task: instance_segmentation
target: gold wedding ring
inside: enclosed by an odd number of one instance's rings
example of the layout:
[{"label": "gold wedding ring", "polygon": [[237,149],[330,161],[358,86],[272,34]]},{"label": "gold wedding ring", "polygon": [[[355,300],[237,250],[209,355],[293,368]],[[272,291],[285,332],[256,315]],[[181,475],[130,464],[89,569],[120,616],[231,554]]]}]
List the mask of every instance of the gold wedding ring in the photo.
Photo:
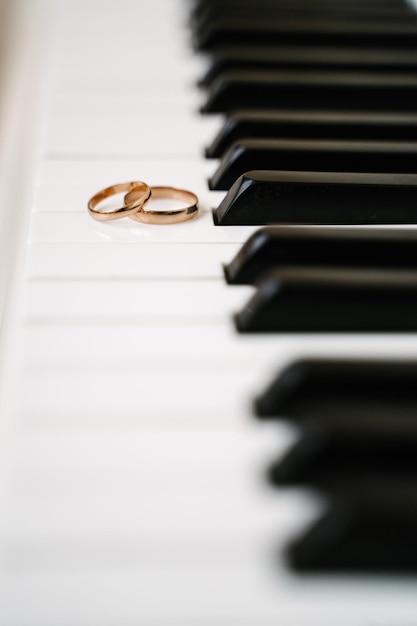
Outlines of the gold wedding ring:
[{"label": "gold wedding ring", "polygon": [[[100,191],[91,198],[88,203],[88,211],[93,218],[100,221],[104,221],[115,220],[127,216],[131,216],[144,207],[151,197],[151,189],[146,183],[139,181],[131,182],[117,184],[106,188]],[[135,195],[126,201],[126,196],[124,206],[119,208],[101,211],[95,208],[97,205],[107,198],[122,192],[130,192]]]},{"label": "gold wedding ring", "polygon": [[[162,211],[144,210],[144,204],[134,212],[129,213],[129,217],[137,221],[152,224],[170,224],[182,222],[192,219],[198,214],[198,197],[193,193],[186,190],[169,187],[151,187],[151,199],[171,199],[180,201],[185,204],[184,208]],[[140,190],[133,189],[126,194],[124,199],[126,205],[131,205],[139,199]]]}]

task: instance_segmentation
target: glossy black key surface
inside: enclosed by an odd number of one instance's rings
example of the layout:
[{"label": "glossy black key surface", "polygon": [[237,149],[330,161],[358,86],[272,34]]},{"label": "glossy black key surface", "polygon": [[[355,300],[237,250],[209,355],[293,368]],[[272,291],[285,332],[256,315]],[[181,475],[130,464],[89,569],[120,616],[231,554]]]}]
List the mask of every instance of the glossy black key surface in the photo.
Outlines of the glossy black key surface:
[{"label": "glossy black key surface", "polygon": [[233,144],[245,139],[325,139],[344,140],[417,141],[417,114],[403,114],[356,112],[313,111],[288,111],[284,110],[266,111],[247,110],[233,113],[227,117],[223,126],[206,151],[206,156],[210,158],[220,158]]},{"label": "glossy black key surface", "polygon": [[417,523],[417,498],[415,481],[404,484],[396,480],[358,485],[355,491],[332,500],[329,508],[316,522],[290,545],[287,551],[287,556],[291,566],[300,571],[413,572],[417,572],[417,536],[415,530]]},{"label": "glossy black key surface", "polygon": [[294,172],[353,173],[417,174],[417,142],[405,142],[314,140],[288,139],[279,140],[267,139],[243,139],[232,146],[222,159],[216,171],[209,181],[210,190],[228,190],[241,175],[254,170],[290,171]]},{"label": "glossy black key surface", "polygon": [[260,417],[284,417],[301,420],[313,416],[321,418],[327,417],[348,420],[355,415],[359,421],[362,416],[369,421],[373,415],[380,416],[386,414],[390,417],[397,412],[417,416],[417,362],[392,360],[331,359],[303,359],[292,363],[279,373],[258,398],[255,403],[255,412]]},{"label": "glossy black key surface", "polygon": [[377,414],[365,408],[360,417],[354,414],[347,419],[338,417],[337,411],[326,419],[319,418],[302,421],[301,435],[294,445],[278,460],[271,465],[268,472],[268,478],[275,485],[283,486],[294,485],[308,485],[337,493],[341,489],[349,489],[352,485],[365,479],[376,481],[395,478],[399,480],[415,479],[417,485],[417,413],[404,415],[394,409],[390,414]]},{"label": "glossy black key surface", "polygon": [[261,278],[263,274],[273,268],[290,266],[339,267],[392,268],[417,269],[417,232],[409,230],[363,230],[343,228],[325,228],[281,227],[262,227],[248,239],[235,256],[224,268],[226,280],[230,284],[256,284]]},{"label": "glossy black key surface", "polygon": [[[265,171],[250,171],[237,179],[213,214],[215,225],[322,224],[348,225],[359,224],[410,224],[417,223],[416,187],[417,183],[417,176],[410,174],[360,174],[315,172]],[[352,170],[355,163],[360,163],[363,156],[359,151],[357,161],[350,160],[350,154],[341,152],[342,159],[346,158]],[[374,152],[378,159],[385,154]],[[313,158],[309,164],[313,167]],[[361,161],[365,167],[367,162]]]},{"label": "glossy black key surface", "polygon": [[200,82],[201,86],[210,87],[214,81],[230,71],[264,70],[271,71],[290,70],[307,71],[330,71],[347,72],[358,71],[387,73],[391,72],[406,73],[415,73],[417,68],[417,53],[413,50],[378,50],[311,47],[307,48],[291,46],[258,46],[253,48],[237,46],[226,46],[215,51],[211,59],[211,66]]},{"label": "glossy black key surface", "polygon": [[308,17],[303,19],[255,18],[237,16],[233,17],[218,18],[196,33],[195,42],[199,49],[209,50],[221,45],[238,43],[247,45],[266,44],[285,44],[289,43],[304,46],[315,45],[373,47],[382,47],[417,48],[417,23],[413,20],[401,22],[379,20],[341,19],[324,19]]},{"label": "glossy black key surface", "polygon": [[413,74],[349,72],[307,71],[282,70],[278,71],[254,70],[237,70],[224,72],[212,85],[208,91],[207,100],[201,111],[208,113],[219,113],[228,112],[244,108],[249,109],[306,109],[353,111],[406,111],[414,114],[417,109],[417,76]]},{"label": "glossy black key surface", "polygon": [[332,269],[308,268],[273,269],[264,276],[259,284],[255,294],[241,311],[234,316],[238,332],[312,333],[353,332],[382,333],[393,332],[400,333],[417,331],[417,272],[398,270]]}]

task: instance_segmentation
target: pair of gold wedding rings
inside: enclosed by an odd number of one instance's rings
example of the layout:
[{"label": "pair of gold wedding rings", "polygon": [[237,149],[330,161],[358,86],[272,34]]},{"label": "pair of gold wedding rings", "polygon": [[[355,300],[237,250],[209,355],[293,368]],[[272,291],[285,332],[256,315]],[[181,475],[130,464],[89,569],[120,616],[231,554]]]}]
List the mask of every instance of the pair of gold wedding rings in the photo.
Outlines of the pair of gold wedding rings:
[{"label": "pair of gold wedding rings", "polygon": [[[137,221],[149,224],[171,224],[186,221],[196,217],[198,210],[198,199],[196,195],[189,191],[172,187],[149,187],[146,183],[138,181],[117,184],[108,187],[95,194],[88,202],[88,211],[93,218],[100,221],[108,221],[128,217]],[[153,199],[171,199],[185,204],[185,206],[178,209],[162,210],[149,210],[144,207]],[[124,206],[113,209],[99,210],[98,205],[106,199],[112,196],[124,192]]]}]

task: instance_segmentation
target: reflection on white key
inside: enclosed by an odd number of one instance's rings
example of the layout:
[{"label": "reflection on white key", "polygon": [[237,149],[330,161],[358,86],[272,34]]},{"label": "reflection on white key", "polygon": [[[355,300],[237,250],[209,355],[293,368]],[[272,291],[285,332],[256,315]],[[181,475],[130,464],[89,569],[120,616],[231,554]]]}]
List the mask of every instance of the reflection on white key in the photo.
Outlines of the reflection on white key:
[{"label": "reflection on white key", "polygon": [[[133,220],[128,217],[112,221],[102,222],[94,220],[86,211],[82,214],[70,213],[35,213],[32,218],[29,240],[30,243],[111,243],[115,242],[138,243],[144,242],[207,243],[231,242],[242,243],[258,228],[248,226],[214,227],[212,216],[210,212],[201,212],[195,219],[185,222],[171,225],[145,224]],[[193,260],[190,254],[190,265]]]}]

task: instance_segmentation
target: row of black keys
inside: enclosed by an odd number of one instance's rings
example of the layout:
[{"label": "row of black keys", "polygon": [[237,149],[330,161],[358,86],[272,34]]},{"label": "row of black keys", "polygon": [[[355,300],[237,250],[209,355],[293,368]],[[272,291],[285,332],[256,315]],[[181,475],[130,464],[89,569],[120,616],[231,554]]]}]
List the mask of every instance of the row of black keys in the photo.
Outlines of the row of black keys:
[{"label": "row of black keys", "polygon": [[[214,214],[215,224],[376,224],[417,223],[417,165],[417,20],[411,8],[401,1],[284,0],[198,0],[193,18],[196,45],[211,52],[213,63],[201,82],[209,91],[204,111],[228,113],[224,126],[207,151],[207,156],[222,159],[209,187],[230,190]],[[409,363],[320,360],[296,362],[280,374],[256,401],[255,410],[261,418],[290,419],[301,430],[297,443],[267,471],[274,486],[306,485],[326,496],[329,508],[287,551],[293,567],[304,570],[417,571],[416,423],[417,399],[417,364]],[[254,298],[234,318],[240,332],[404,332],[417,330],[417,237],[412,232],[268,227],[254,234],[224,270],[228,284],[254,284],[257,288]]]},{"label": "row of black keys", "polygon": [[270,226],[256,231],[242,247],[235,257],[224,269],[228,284],[253,284],[257,288],[255,294],[247,304],[235,317],[236,328],[242,332],[417,332],[417,232],[400,230],[371,230]]},{"label": "row of black keys", "polygon": [[289,546],[287,553],[292,566],[300,570],[383,571],[417,572],[417,456],[417,364],[409,362],[308,360],[295,363],[282,372],[256,401],[255,411],[262,419],[289,419],[300,428],[300,436],[296,444],[279,460],[271,465],[267,475],[273,485],[310,487],[324,495],[329,504],[317,521]]},{"label": "row of black keys", "polygon": [[[274,2],[267,0],[258,3],[229,1],[225,3],[205,0],[198,3],[194,15],[194,30],[197,45],[208,49],[214,61],[202,83],[209,89],[204,111],[227,113],[224,126],[207,151],[207,156],[222,159],[210,182],[210,188],[224,190],[232,188],[213,216],[217,225],[276,224],[368,224],[417,223],[416,197],[417,121],[417,19],[410,6],[401,2],[378,4],[348,2]],[[358,42],[344,39],[342,30],[362,34],[369,45],[369,30],[379,33],[379,49],[355,47]],[[242,22],[248,22],[248,28],[262,34],[259,42],[242,29]],[[207,44],[207,33],[227,32],[225,43],[217,36]],[[304,29],[315,31],[321,44],[312,43]],[[337,42],[330,47],[326,33],[337,33]],[[271,31],[271,43],[265,46],[265,37]],[[301,42],[294,36],[302,32]],[[343,197],[343,204],[334,200]],[[393,31],[402,33],[398,39]],[[411,33],[408,41],[405,32]]]}]

